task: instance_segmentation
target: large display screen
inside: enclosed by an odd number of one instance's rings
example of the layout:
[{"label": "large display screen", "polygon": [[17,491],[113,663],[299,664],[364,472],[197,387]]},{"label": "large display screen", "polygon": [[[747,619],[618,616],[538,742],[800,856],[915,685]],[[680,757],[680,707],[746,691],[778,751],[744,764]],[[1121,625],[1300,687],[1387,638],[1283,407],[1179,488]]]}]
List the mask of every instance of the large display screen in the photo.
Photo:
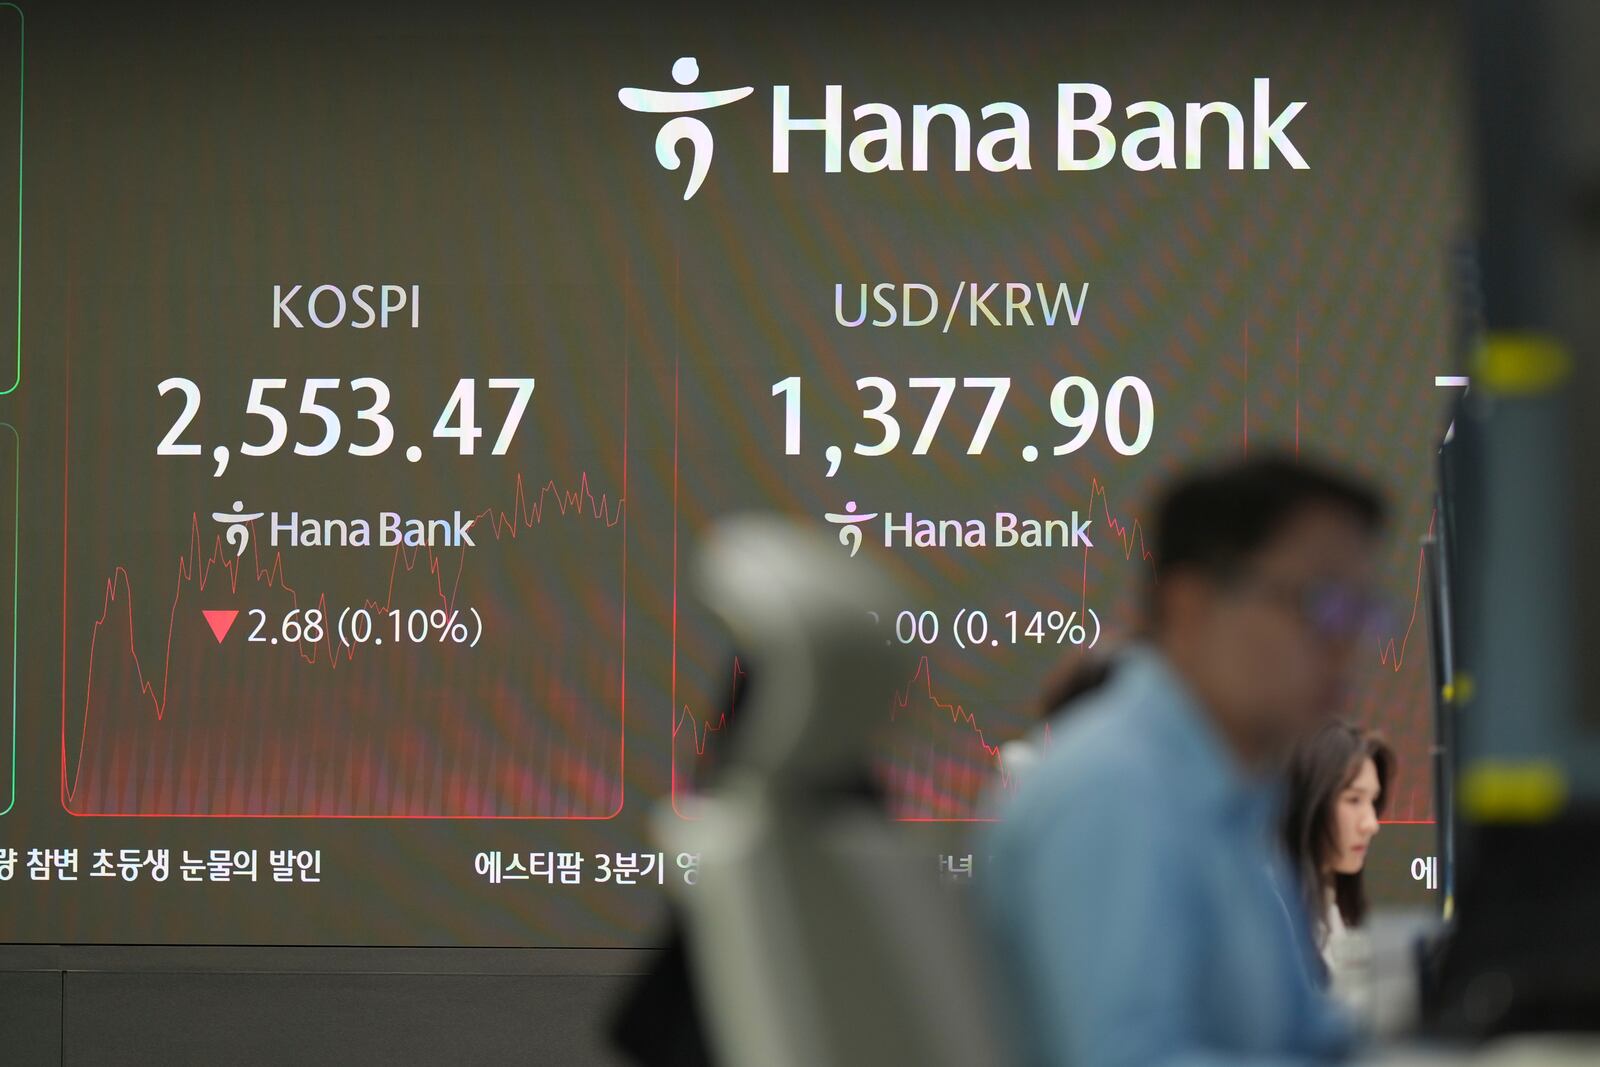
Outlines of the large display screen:
[{"label": "large display screen", "polygon": [[[60,5],[0,7],[0,384],[0,649],[0,942],[621,946],[647,943],[669,884],[693,883],[696,856],[661,851],[649,829],[656,809],[680,813],[723,744],[743,666],[685,583],[700,537],[720,515],[762,509],[828,527],[843,553],[889,568],[908,592],[886,629],[917,654],[883,709],[874,763],[893,816],[928,857],[929,878],[981,877],[985,795],[1004,784],[997,750],[1035,725],[1044,680],[1133,636],[1152,559],[1146,508],[1163,478],[1199,459],[1275,448],[1336,459],[1379,479],[1394,509],[1380,570],[1394,625],[1371,640],[1350,714],[1385,731],[1401,761],[1372,878],[1393,897],[1427,892],[1413,865],[1432,854],[1429,673],[1419,571],[1451,354],[1451,253],[1464,236],[1456,48],[1442,9],[1160,5],[1145,14],[1039,7],[812,16],[772,9],[701,18],[659,9],[509,5]],[[17,374],[8,355],[15,280]]]}]

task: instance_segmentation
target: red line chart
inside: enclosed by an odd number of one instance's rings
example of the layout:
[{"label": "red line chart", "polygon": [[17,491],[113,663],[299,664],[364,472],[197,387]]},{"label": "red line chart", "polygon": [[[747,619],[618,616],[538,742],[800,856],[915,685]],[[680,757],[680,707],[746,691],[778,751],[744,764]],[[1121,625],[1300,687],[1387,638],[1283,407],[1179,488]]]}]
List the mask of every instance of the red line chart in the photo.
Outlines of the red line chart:
[{"label": "red line chart", "polygon": [[[593,689],[602,656],[578,665],[587,679],[561,673],[561,655],[527,656],[529,691],[518,696],[504,684],[475,723],[470,702],[419,686],[413,712],[378,713],[408,703],[404,679],[424,676],[414,658],[427,658],[440,678],[460,675],[471,653],[457,648],[418,646],[398,667],[387,651],[339,643],[330,620],[338,610],[325,593],[310,594],[291,582],[284,549],[264,550],[254,521],[249,551],[238,557],[220,534],[207,537],[198,514],[190,515],[187,548],[177,557],[170,601],[163,601],[166,636],[153,655],[139,651],[134,581],[121,564],[104,580],[101,610],[90,631],[81,702],[62,705],[61,802],[73,814],[320,817],[582,817],[585,810],[609,812],[620,803],[620,750],[610,755],[573,752],[577,722],[556,721],[543,739],[563,753],[550,767],[528,757],[541,738],[533,724],[543,704],[560,721]],[[380,591],[359,603],[379,616],[419,606],[457,610],[470,559],[495,543],[514,543],[556,523],[621,534],[624,501],[595,492],[585,471],[570,488],[549,479],[533,494],[517,474],[507,505],[480,509],[468,529],[494,538],[473,548],[396,547],[386,554]],[[204,626],[201,609],[220,603],[266,609],[270,615],[314,606],[328,622],[319,641],[296,641],[287,649],[249,649],[239,633],[225,646]],[[348,675],[335,694],[309,690],[295,678],[295,668]],[[219,655],[228,669],[256,683],[196,692],[195,676],[216,677]],[[335,699],[342,711],[308,723],[288,709]],[[550,597],[536,597],[531,610],[547,617],[558,610]],[[276,723],[304,731],[303,736],[283,737]],[[619,679],[606,680],[620,707]],[[243,662],[250,655],[270,655],[271,662]],[[202,658],[214,661],[202,672],[191,665]],[[80,712],[76,732],[69,728],[72,710]],[[528,814],[547,806],[563,814]]]}]

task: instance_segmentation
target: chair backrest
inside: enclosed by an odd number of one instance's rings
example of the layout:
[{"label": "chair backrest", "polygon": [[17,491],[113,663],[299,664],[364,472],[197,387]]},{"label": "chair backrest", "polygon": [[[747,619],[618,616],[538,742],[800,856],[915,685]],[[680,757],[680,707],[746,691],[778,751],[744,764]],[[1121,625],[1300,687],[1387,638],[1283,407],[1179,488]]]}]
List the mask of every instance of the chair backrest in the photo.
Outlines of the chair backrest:
[{"label": "chair backrest", "polygon": [[832,539],[776,519],[746,518],[727,521],[710,534],[693,570],[696,589],[755,667],[751,701],[715,786],[683,807],[689,818],[659,810],[656,831],[667,849],[700,854],[697,883],[683,888],[680,902],[703,1019],[721,1062],[769,1067],[872,1064],[967,1065],[1004,1063],[1003,1036],[987,1003],[988,969],[957,892],[938,885],[932,857],[915,854],[870,795],[850,787],[870,769],[869,741],[906,661],[874,622],[902,604],[893,586],[865,557],[851,560]]}]

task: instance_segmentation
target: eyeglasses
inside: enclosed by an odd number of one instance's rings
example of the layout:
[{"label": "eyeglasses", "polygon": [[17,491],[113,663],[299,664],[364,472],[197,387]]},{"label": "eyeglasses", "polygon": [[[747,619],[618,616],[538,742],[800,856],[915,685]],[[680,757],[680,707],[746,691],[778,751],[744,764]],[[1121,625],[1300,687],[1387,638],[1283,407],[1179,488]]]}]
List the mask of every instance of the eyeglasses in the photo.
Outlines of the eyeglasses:
[{"label": "eyeglasses", "polygon": [[1337,581],[1296,582],[1274,578],[1258,572],[1248,572],[1234,577],[1228,584],[1263,593],[1296,614],[1321,637],[1330,640],[1348,639],[1364,633],[1381,633],[1392,620],[1392,614],[1384,602],[1363,589]]}]

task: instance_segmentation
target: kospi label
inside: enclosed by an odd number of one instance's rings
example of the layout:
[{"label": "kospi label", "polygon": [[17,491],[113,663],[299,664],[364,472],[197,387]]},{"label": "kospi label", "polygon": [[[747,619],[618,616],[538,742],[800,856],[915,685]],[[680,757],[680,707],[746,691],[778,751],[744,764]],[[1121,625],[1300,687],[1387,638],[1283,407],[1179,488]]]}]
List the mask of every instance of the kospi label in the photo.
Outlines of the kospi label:
[{"label": "kospi label", "polygon": [[[358,284],[351,288],[347,296],[345,289],[335,284],[320,284],[308,289],[304,284],[282,285],[276,283],[273,287],[273,328],[305,329],[308,324],[313,328],[329,329],[345,326],[358,329],[390,327],[390,316],[406,312],[399,324],[415,329],[420,328],[420,284]],[[375,293],[378,299],[375,307],[371,300]]]}]

